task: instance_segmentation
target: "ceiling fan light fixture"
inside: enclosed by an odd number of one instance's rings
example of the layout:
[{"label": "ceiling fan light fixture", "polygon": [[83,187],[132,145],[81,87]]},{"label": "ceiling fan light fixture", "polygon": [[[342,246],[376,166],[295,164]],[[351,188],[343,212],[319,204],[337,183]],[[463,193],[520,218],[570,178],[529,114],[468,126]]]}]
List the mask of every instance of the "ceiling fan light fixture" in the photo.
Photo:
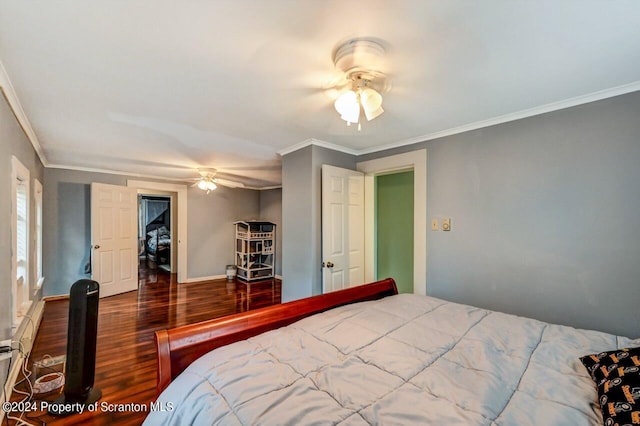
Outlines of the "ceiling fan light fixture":
[{"label": "ceiling fan light fixture", "polygon": [[345,41],[334,50],[333,58],[336,68],[344,72],[346,76],[351,82],[351,89],[343,92],[336,100],[334,106],[341,117],[347,124],[358,123],[358,130],[361,130],[360,115],[360,109],[362,109],[367,120],[370,121],[381,115],[385,111],[382,107],[382,94],[372,87],[375,80],[376,89],[385,78],[384,60],[385,50],[381,40],[368,37],[359,37]]},{"label": "ceiling fan light fixture", "polygon": [[348,123],[359,123],[360,109],[362,108],[367,120],[370,121],[381,115],[384,111],[382,107],[382,97],[380,93],[370,87],[366,87],[367,82],[358,81],[354,82],[355,90],[348,90],[342,93],[336,100],[334,105],[336,110],[340,115],[342,119]]},{"label": "ceiling fan light fixture", "polygon": [[207,192],[207,194],[211,191],[215,190],[217,187],[216,183],[214,182],[214,178],[210,175],[206,175],[208,176],[202,176],[197,183],[197,187],[202,190]]},{"label": "ceiling fan light fixture", "polygon": [[352,90],[348,90],[340,95],[335,102],[334,106],[336,110],[341,116],[341,118],[349,123],[358,123],[359,119],[360,110],[360,106],[358,100],[358,94]]},{"label": "ceiling fan light fixture", "polygon": [[232,188],[244,188],[245,184],[241,182],[230,180],[225,179],[217,177],[217,170],[214,168],[197,168],[198,172],[200,176],[193,185],[195,188],[196,186],[200,189],[207,192],[207,194],[221,186]]},{"label": "ceiling fan light fixture", "polygon": [[360,95],[360,100],[366,117],[368,121],[370,121],[375,118],[382,114],[384,111],[382,107],[382,96],[376,91],[368,87],[361,90]]}]

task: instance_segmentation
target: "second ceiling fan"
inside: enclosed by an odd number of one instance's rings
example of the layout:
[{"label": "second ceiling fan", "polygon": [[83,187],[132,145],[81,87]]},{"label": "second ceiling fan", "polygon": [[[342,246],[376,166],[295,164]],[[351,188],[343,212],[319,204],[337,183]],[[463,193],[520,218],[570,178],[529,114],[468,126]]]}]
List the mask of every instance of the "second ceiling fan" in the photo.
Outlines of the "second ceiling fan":
[{"label": "second ceiling fan", "polygon": [[212,191],[216,189],[218,185],[219,185],[231,188],[244,188],[245,186],[243,183],[239,182],[216,177],[218,171],[214,168],[199,168],[198,172],[200,176],[197,181],[193,186],[196,186],[200,189],[204,190],[208,194]]}]

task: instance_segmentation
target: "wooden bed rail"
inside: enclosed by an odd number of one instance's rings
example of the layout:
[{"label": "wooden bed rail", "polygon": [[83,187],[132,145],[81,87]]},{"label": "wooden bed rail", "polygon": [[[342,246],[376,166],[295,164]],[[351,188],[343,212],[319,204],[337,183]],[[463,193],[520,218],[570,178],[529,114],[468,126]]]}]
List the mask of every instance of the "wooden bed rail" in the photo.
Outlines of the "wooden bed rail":
[{"label": "wooden bed rail", "polygon": [[161,330],[154,333],[157,351],[157,391],[158,395],[190,364],[201,356],[216,348],[249,338],[270,330],[282,327],[314,314],[347,304],[378,299],[398,293],[395,281],[390,278],[376,282],[268,307],[167,330]]}]

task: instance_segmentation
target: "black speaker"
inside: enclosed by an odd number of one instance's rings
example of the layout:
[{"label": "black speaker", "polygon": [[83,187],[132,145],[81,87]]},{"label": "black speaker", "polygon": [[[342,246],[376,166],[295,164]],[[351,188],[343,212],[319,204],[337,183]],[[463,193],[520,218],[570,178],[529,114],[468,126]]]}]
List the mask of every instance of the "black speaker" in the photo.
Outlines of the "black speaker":
[{"label": "black speaker", "polygon": [[84,411],[84,407],[99,400],[102,395],[100,390],[93,388],[95,376],[97,332],[99,293],[99,285],[96,281],[85,279],[77,280],[71,287],[69,305],[67,346],[64,394],[48,407],[49,413],[56,415],[67,415]]}]

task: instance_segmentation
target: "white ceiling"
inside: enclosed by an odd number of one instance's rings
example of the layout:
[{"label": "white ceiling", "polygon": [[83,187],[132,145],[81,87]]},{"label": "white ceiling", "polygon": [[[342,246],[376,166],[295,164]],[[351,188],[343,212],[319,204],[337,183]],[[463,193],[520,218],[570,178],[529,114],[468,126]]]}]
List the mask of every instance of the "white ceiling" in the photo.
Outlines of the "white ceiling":
[{"label": "white ceiling", "polygon": [[[640,0],[404,0],[336,0],[100,1],[72,0],[50,1],[0,0],[0,58],[48,165],[184,179],[197,176],[196,167],[216,167],[225,178],[240,180],[253,187],[266,187],[280,184],[280,159],[277,152],[311,138],[336,144],[352,152],[369,152],[385,146],[423,140],[437,134],[492,119],[556,103],[586,100],[640,89]],[[332,107],[337,92],[325,89],[336,77],[331,51],[342,41],[358,35],[382,39],[387,47],[386,64],[392,85],[384,95],[385,114],[358,129],[346,126]]]}]

